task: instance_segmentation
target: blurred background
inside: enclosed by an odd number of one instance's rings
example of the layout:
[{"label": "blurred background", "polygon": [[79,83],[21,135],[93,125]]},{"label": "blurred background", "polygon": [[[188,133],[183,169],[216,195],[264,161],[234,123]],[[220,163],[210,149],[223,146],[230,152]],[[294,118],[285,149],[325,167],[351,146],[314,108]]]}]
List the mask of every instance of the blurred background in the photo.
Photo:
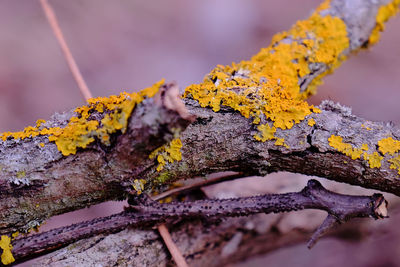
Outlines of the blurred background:
[{"label": "blurred background", "polygon": [[[167,81],[175,80],[182,87],[199,82],[216,64],[228,64],[249,58],[263,47],[267,46],[274,33],[287,29],[296,21],[307,17],[321,1],[313,0],[294,1],[286,0],[211,0],[194,1],[172,0],[139,1],[135,0],[78,0],[72,1],[50,0],[69,46],[86,81],[94,96],[105,96],[123,91],[135,91],[146,87],[163,78]],[[18,131],[40,119],[49,119],[53,113],[66,111],[84,103],[38,1],[28,0],[0,0],[0,131]],[[362,51],[348,60],[332,75],[326,78],[317,95],[309,101],[317,106],[323,99],[331,99],[353,108],[353,113],[367,119],[400,122],[400,74],[400,33],[400,18],[395,18],[387,24],[387,28],[378,44],[368,51]],[[334,266],[341,264],[356,266],[400,266],[400,234],[397,226],[400,216],[396,208],[396,198],[392,200],[391,219],[380,222],[369,220],[360,221],[354,228],[363,230],[362,238],[352,238],[337,235],[326,238],[311,251],[307,251],[304,244],[281,249],[269,254],[247,260],[242,266],[263,266],[263,262],[268,261],[268,266]],[[271,175],[266,179],[259,178],[222,184],[205,190],[208,195],[216,197],[236,196],[244,191],[248,194],[297,190],[304,186],[308,178],[299,175],[282,173]],[[49,220],[44,229],[85,219],[117,212],[121,209],[121,204],[107,203],[94,209],[80,211],[71,216]],[[295,227],[315,227],[323,217],[307,214],[301,225],[300,215],[289,220],[300,220]],[[360,190],[352,187],[322,180],[323,184],[333,190]],[[316,224],[309,223],[310,216],[314,216]],[[363,257],[355,257],[355,252],[362,253]],[[294,264],[293,258],[299,261]]]}]

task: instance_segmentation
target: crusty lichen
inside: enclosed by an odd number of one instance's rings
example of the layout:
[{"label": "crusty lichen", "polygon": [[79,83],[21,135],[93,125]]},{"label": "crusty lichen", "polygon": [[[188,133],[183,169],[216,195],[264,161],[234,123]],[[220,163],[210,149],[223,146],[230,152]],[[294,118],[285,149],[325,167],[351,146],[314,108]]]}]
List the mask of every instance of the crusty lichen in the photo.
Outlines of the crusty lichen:
[{"label": "crusty lichen", "polygon": [[158,165],[156,169],[157,171],[161,171],[163,169],[167,162],[171,163],[175,161],[178,161],[182,160],[182,155],[180,149],[182,148],[182,144],[181,140],[179,138],[172,140],[170,143],[160,147],[154,151],[149,155],[149,158],[152,159],[156,158],[158,163]]},{"label": "crusty lichen", "polygon": [[383,154],[389,153],[390,155],[394,155],[395,153],[400,151],[400,142],[399,140],[395,140],[391,137],[387,137],[389,138],[385,138],[378,141],[378,147],[379,151]]},{"label": "crusty lichen", "polygon": [[[305,119],[308,114],[321,111],[304,101],[309,95],[314,93],[316,85],[321,84],[321,79],[326,73],[321,74],[313,79],[306,89],[301,89],[302,80],[313,72],[312,67],[316,64],[325,64],[330,69],[337,67],[344,58],[343,53],[349,46],[349,40],[347,36],[346,25],[339,17],[321,16],[319,12],[329,7],[329,1],[325,1],[315,13],[307,20],[297,22],[289,31],[275,35],[270,46],[263,49],[250,60],[227,66],[219,65],[208,74],[202,83],[189,86],[185,92],[185,97],[190,97],[198,101],[202,107],[210,107],[217,113],[223,105],[229,107],[239,112],[246,118],[252,118],[254,124],[264,125],[269,120],[273,122],[272,128],[289,129],[295,124]],[[264,131],[266,126],[258,127],[260,133],[254,136],[257,140],[262,141],[271,140]]]},{"label": "crusty lichen", "polygon": [[363,152],[364,151],[360,148],[352,148],[354,147],[350,144],[346,143],[343,142],[343,138],[339,136],[331,135],[331,136],[328,140],[330,146],[334,148],[338,151],[352,158],[353,160],[358,159],[360,158]]},{"label": "crusty lichen", "polygon": [[384,31],[385,26],[384,22],[385,23],[399,11],[400,0],[394,0],[385,5],[380,7],[377,13],[376,18],[376,25],[374,29],[373,29],[368,42],[370,45],[374,44],[378,42],[380,37],[380,32]]},{"label": "crusty lichen", "polygon": [[[65,156],[76,153],[78,148],[85,148],[97,139],[105,145],[110,145],[110,135],[118,131],[125,132],[128,122],[129,117],[135,106],[146,98],[150,98],[154,96],[164,82],[164,79],[152,86],[139,92],[130,93],[122,92],[119,96],[101,97],[89,99],[87,105],[75,109],[76,116],[71,117],[67,125],[63,128],[58,127],[48,128],[43,126],[44,120],[38,120],[35,127],[29,126],[22,131],[13,133],[7,132],[0,135],[0,139],[4,141],[9,138],[20,139],[29,138],[41,135],[47,135],[50,142],[54,142],[57,146],[58,150]],[[94,117],[92,113],[96,113],[100,119]],[[44,142],[39,145],[44,147]]]},{"label": "crusty lichen", "polygon": [[387,137],[382,139],[378,141],[378,150],[384,155],[395,156],[387,160],[389,161],[391,170],[392,169],[397,169],[399,174],[400,174],[400,155],[394,155],[399,152],[400,152],[400,141],[396,140],[391,137]]},{"label": "crusty lichen", "polygon": [[6,235],[2,235],[0,241],[0,248],[2,249],[1,260],[2,264],[7,265],[13,263],[15,260],[13,256],[11,251],[13,247],[12,247],[11,243],[11,239],[10,237]]},{"label": "crusty lichen", "polygon": [[334,148],[338,151],[350,157],[354,160],[362,158],[366,161],[368,162],[370,168],[380,168],[382,164],[383,157],[379,155],[380,154],[376,152],[370,153],[368,153],[369,147],[367,144],[363,144],[362,143],[361,148],[354,148],[351,144],[343,142],[343,138],[341,136],[331,135],[328,139],[329,145]]},{"label": "crusty lichen", "polygon": [[397,156],[392,158],[387,161],[390,163],[391,163],[390,168],[390,169],[394,169],[398,170],[398,174],[400,175],[400,155]]},{"label": "crusty lichen", "polygon": [[262,125],[258,125],[257,128],[259,131],[258,133],[253,136],[257,141],[266,142],[264,141],[271,140],[276,140],[274,144],[278,146],[283,146],[287,148],[289,148],[289,146],[284,142],[284,138],[279,138],[275,136],[275,133],[277,129],[274,127],[272,127],[267,124],[260,124]]},{"label": "crusty lichen", "polygon": [[146,180],[142,179],[136,179],[134,180],[132,185],[138,195],[139,195],[143,192],[145,188]]}]

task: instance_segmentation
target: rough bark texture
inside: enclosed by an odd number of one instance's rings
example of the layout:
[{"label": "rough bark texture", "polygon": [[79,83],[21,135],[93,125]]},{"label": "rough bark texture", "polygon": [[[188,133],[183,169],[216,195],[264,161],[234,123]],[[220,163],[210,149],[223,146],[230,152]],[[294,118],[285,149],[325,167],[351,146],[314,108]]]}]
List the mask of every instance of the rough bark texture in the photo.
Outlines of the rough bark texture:
[{"label": "rough bark texture", "polygon": [[[195,100],[188,98],[184,99],[188,112],[198,117],[193,123],[175,100],[175,110],[168,97],[147,99],[137,106],[131,116],[127,133],[113,135],[112,144],[109,148],[96,143],[65,158],[58,150],[56,146],[43,136],[19,140],[11,139],[0,143],[0,233],[9,233],[19,230],[26,230],[39,224],[48,217],[111,199],[124,198],[124,190],[131,185],[134,179],[145,179],[148,192],[156,185],[165,185],[176,180],[221,171],[239,171],[247,175],[265,175],[272,172],[286,171],[318,176],[342,182],[380,190],[400,195],[399,173],[388,164],[389,155],[380,153],[377,147],[378,141],[388,136],[400,140],[400,129],[388,123],[372,122],[352,115],[350,109],[330,102],[325,102],[320,106],[321,114],[313,113],[305,120],[286,130],[277,129],[275,137],[284,138],[286,146],[276,145],[274,141],[259,142],[254,139],[257,129],[251,121],[230,108],[223,107],[217,112],[201,107]],[[157,235],[150,231],[135,231],[127,230],[118,234],[81,241],[71,247],[61,250],[59,255],[64,255],[65,251],[75,251],[69,256],[49,256],[48,260],[42,260],[48,264],[93,265],[97,264],[110,265],[166,265],[169,261]],[[214,255],[228,255],[227,258],[221,257],[220,264],[250,253],[249,249],[257,250],[257,242],[265,243],[271,236],[270,232],[255,235],[251,230],[237,230],[243,228],[244,219],[236,219],[214,225],[204,225],[194,222],[174,226],[174,235],[178,245],[194,266],[208,264]],[[344,55],[357,51],[367,43],[375,25],[378,8],[389,1],[353,1],[337,0],[331,2],[331,7],[321,12],[342,19],[346,25],[350,44]],[[383,157],[381,168],[372,167],[365,158],[353,160],[330,145],[328,138],[333,135],[340,136],[357,149],[366,143],[370,149],[368,153],[376,152]],[[176,137],[179,132],[183,144],[181,161],[166,165],[159,173],[156,169],[157,163],[148,157],[151,152]],[[300,89],[304,91],[317,76],[330,70],[331,66],[322,63],[311,65],[313,72],[299,80]],[[73,113],[69,112],[61,115],[57,115],[46,125],[64,127]],[[234,257],[225,250],[227,244],[236,244],[237,240],[252,239],[245,247],[236,248]],[[286,235],[278,238],[273,236],[272,247],[286,242]],[[294,233],[289,242],[305,238],[302,234]],[[316,123],[311,126],[307,123],[312,118]],[[195,238],[198,233],[202,233],[200,241]],[[185,238],[187,234],[193,235],[194,239]],[[195,261],[200,254],[204,260]],[[46,147],[40,148],[39,143],[44,143]],[[145,259],[136,255],[146,255]],[[292,41],[288,37],[285,42]],[[246,89],[238,87],[238,91]],[[262,246],[261,250],[269,250]]]},{"label": "rough bark texture", "polygon": [[[125,189],[131,186],[138,172],[142,172],[154,165],[154,161],[149,159],[149,154],[157,148],[171,140],[190,123],[191,117],[183,118],[179,113],[179,109],[166,108],[165,101],[172,86],[166,86],[160,94],[167,95],[161,99],[153,98],[145,100],[135,108],[131,116],[128,130],[123,134],[115,134],[112,146],[106,147],[97,143],[73,155],[65,157],[58,151],[56,145],[48,141],[47,137],[28,138],[21,141],[13,139],[0,143],[0,160],[2,168],[0,175],[0,233],[13,232],[23,229],[27,230],[38,225],[47,218],[54,215],[85,207],[109,199],[123,199]],[[67,120],[72,116],[71,112],[55,116],[52,121],[46,122],[52,127],[66,124]],[[39,145],[40,141],[46,144],[43,148]],[[22,172],[25,177],[17,177]]]}]

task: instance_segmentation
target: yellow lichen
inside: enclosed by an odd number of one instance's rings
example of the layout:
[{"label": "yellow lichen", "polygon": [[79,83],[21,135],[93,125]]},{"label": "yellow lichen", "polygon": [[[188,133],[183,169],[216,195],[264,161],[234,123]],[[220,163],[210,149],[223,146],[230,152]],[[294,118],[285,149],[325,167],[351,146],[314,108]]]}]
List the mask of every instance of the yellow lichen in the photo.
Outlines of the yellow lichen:
[{"label": "yellow lichen", "polygon": [[361,149],[365,151],[368,151],[369,149],[368,145],[366,144],[362,144]]},{"label": "yellow lichen", "polygon": [[283,146],[287,148],[291,148],[284,142],[284,138],[276,138],[276,142],[274,144],[278,146]]},{"label": "yellow lichen", "polygon": [[332,136],[328,139],[329,145],[337,150],[350,157],[354,160],[360,158],[363,151],[362,150],[357,148],[353,148],[351,144],[345,143],[343,142],[343,138],[339,136],[331,135]]},{"label": "yellow lichen", "polygon": [[146,180],[142,179],[135,179],[133,182],[133,187],[139,196],[142,192],[143,192],[144,188],[145,183],[146,185]]},{"label": "yellow lichen", "polygon": [[374,152],[371,154],[369,154],[365,152],[363,154],[363,158],[367,161],[368,161],[370,168],[380,168],[381,166],[381,162],[383,159],[384,158],[377,153],[378,152]]},{"label": "yellow lichen", "polygon": [[[129,117],[135,106],[146,98],[153,97],[164,82],[164,79],[152,86],[137,93],[128,93],[124,92],[117,96],[92,98],[88,100],[88,105],[83,106],[75,109],[76,116],[71,117],[67,125],[62,128],[58,127],[50,128],[43,127],[44,120],[38,120],[35,127],[29,126],[22,131],[13,133],[7,132],[0,135],[0,139],[4,141],[11,137],[15,139],[21,139],[33,137],[41,135],[48,135],[49,142],[54,142],[57,146],[58,150],[65,156],[76,153],[78,148],[85,148],[97,139],[105,145],[110,145],[110,135],[118,131],[125,132],[128,122]],[[97,111],[100,118],[100,123],[92,114]],[[41,142],[40,146],[44,146]]]},{"label": "yellow lichen", "polygon": [[391,169],[396,169],[398,170],[398,174],[400,174],[400,155],[398,156],[397,156],[393,158],[388,160],[388,162],[390,162],[391,163],[390,168]]},{"label": "yellow lichen", "polygon": [[[229,107],[239,112],[246,118],[252,118],[255,124],[265,124],[266,119],[272,121],[274,128],[289,129],[312,113],[317,113],[321,111],[303,100],[315,92],[315,87],[326,73],[317,76],[314,80],[303,92],[300,87],[301,78],[312,73],[309,64],[320,63],[328,65],[331,69],[337,67],[343,59],[342,52],[348,48],[349,42],[344,22],[339,18],[328,15],[323,17],[318,12],[329,7],[329,1],[325,1],[323,5],[307,20],[297,22],[289,31],[275,35],[269,47],[263,49],[250,60],[234,63],[230,66],[223,66],[219,65],[207,75],[202,83],[189,86],[185,91],[185,97],[190,97],[198,101],[202,107],[210,107],[217,113],[223,105]],[[253,136],[258,140],[269,140],[261,135]]]},{"label": "yellow lichen", "polygon": [[378,143],[379,151],[383,154],[390,153],[388,154],[393,155],[397,152],[400,151],[400,141],[396,140],[395,140],[391,137],[390,137],[379,140]]},{"label": "yellow lichen", "polygon": [[289,146],[283,141],[285,141],[284,138],[281,138],[275,137],[276,128],[275,127],[271,127],[267,124],[263,125],[256,126],[259,131],[258,133],[253,136],[257,141],[266,142],[264,141],[271,140],[276,140],[274,144],[278,146],[283,146],[287,148],[289,148]]},{"label": "yellow lichen", "polygon": [[314,119],[312,118],[311,117],[308,121],[308,125],[310,126],[314,126],[316,123]]},{"label": "yellow lichen", "polygon": [[3,235],[2,234],[0,241],[0,248],[2,249],[1,260],[2,264],[6,265],[10,264],[15,261],[11,251],[13,247],[12,247],[11,243],[11,239],[9,236]]},{"label": "yellow lichen", "polygon": [[373,130],[371,128],[366,126],[363,124],[361,124],[361,127],[365,128],[367,130]]},{"label": "yellow lichen", "polygon": [[26,172],[24,171],[19,171],[16,173],[16,177],[18,178],[22,178],[26,176]]},{"label": "yellow lichen", "polygon": [[17,231],[15,232],[11,235],[13,241],[16,237],[18,237],[20,233]]},{"label": "yellow lichen", "polygon": [[260,132],[253,136],[258,141],[259,141],[266,142],[264,141],[275,139],[275,137],[274,135],[276,131],[276,129],[275,127],[271,127],[267,124],[263,125],[259,125],[257,128],[259,131]]},{"label": "yellow lichen", "polygon": [[369,38],[369,44],[374,44],[378,42],[380,37],[380,33],[384,30],[385,26],[384,22],[386,22],[399,11],[400,0],[394,0],[385,5],[380,7],[377,13],[376,18],[376,24],[374,29],[373,29]]},{"label": "yellow lichen", "polygon": [[164,167],[167,162],[171,163],[175,161],[179,161],[182,160],[182,155],[180,150],[182,146],[182,141],[178,138],[173,140],[168,144],[161,147],[152,152],[149,156],[150,160],[156,158],[158,163],[158,165],[156,169],[157,171],[161,171]]},{"label": "yellow lichen", "polygon": [[377,152],[374,152],[370,154],[365,151],[369,151],[369,148],[367,144],[363,144],[362,143],[361,148],[354,148],[351,144],[345,143],[343,142],[343,138],[339,136],[331,135],[328,139],[329,145],[334,148],[338,151],[352,158],[353,160],[362,158],[367,161],[371,169],[372,168],[377,168],[381,167],[381,162],[383,159],[382,155],[381,157]]}]

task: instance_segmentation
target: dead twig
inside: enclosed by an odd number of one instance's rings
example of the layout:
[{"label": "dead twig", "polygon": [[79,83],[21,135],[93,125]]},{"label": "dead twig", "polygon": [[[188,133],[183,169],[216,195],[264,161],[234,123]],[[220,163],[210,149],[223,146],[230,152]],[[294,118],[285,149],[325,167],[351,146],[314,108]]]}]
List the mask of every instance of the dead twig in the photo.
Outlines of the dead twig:
[{"label": "dead twig", "polygon": [[78,240],[100,234],[118,232],[129,226],[144,228],[152,227],[163,224],[167,221],[189,219],[204,217],[212,217],[221,218],[225,217],[246,216],[257,213],[273,213],[293,211],[305,209],[319,209],[328,212],[328,217],[314,234],[309,243],[310,248],[326,232],[336,225],[357,217],[370,217],[378,219],[387,217],[387,202],[381,194],[375,194],[371,196],[354,196],[338,194],[327,190],[317,180],[310,180],[305,188],[299,192],[280,194],[271,194],[259,196],[230,199],[212,200],[201,200],[190,202],[184,202],[161,204],[144,195],[131,197],[128,201],[130,205],[124,212],[114,215],[51,230],[43,233],[17,239],[13,241],[13,254],[17,261],[32,257],[49,252]]},{"label": "dead twig", "polygon": [[188,266],[184,258],[179,249],[173,241],[171,236],[165,224],[161,224],[163,225],[158,226],[158,230],[161,236],[171,255],[178,267],[188,267]]},{"label": "dead twig", "polygon": [[54,11],[48,2],[48,0],[40,0],[41,5],[43,9],[48,21],[61,48],[64,56],[66,60],[72,74],[84,98],[87,100],[92,97],[92,95],[82,76],[80,71],[65,40],[63,34],[59,25]]}]

